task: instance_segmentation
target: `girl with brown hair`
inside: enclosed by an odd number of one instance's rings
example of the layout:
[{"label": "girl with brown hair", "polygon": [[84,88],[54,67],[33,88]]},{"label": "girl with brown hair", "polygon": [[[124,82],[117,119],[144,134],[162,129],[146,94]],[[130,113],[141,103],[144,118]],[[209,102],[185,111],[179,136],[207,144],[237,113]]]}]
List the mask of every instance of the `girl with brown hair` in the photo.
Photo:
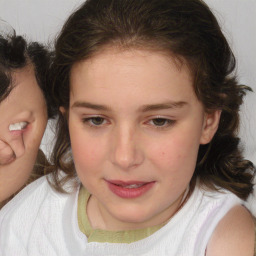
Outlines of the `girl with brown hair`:
[{"label": "girl with brown hair", "polygon": [[48,176],[40,179],[21,192],[0,214],[0,252],[5,255],[35,255],[39,253],[43,255],[169,255],[190,256],[253,255],[254,233],[253,219],[242,203],[253,191],[252,181],[255,170],[253,164],[242,156],[237,135],[239,124],[239,110],[244,95],[251,88],[239,84],[234,74],[235,59],[214,15],[202,0],[88,0],[68,18],[56,42],[54,62],[52,68],[53,93],[60,111],[58,133]]}]

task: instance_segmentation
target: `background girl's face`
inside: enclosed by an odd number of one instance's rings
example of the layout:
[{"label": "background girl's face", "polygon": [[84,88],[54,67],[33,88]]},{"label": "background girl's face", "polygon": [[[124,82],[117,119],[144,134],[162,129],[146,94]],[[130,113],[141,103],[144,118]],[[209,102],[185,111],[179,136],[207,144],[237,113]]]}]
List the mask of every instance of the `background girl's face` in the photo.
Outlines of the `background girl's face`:
[{"label": "background girl's face", "polygon": [[[8,198],[9,197],[23,186],[27,180],[34,165],[39,147],[45,128],[47,121],[47,112],[46,103],[42,92],[37,83],[33,69],[30,65],[16,71],[12,75],[12,79],[15,85],[8,97],[0,103],[0,139],[7,143],[11,143],[20,137],[25,150],[23,154],[10,164],[8,164],[14,168],[8,168],[8,173],[5,166],[0,166],[0,202]],[[10,131],[9,128],[10,124],[16,124],[17,128],[22,121],[27,123],[22,130]],[[19,166],[23,166],[22,170],[28,170],[25,172],[17,172]]]},{"label": "background girl's face", "polygon": [[75,164],[78,175],[83,184],[92,195],[89,201],[87,210],[90,221],[94,227],[112,230],[119,230],[156,225],[167,220],[175,213],[188,186],[195,169],[199,145],[210,141],[217,127],[219,115],[217,112],[210,115],[205,113],[202,105],[198,100],[193,90],[191,74],[185,64],[178,67],[171,58],[158,52],[151,52],[140,50],[134,50],[120,51],[112,49],[107,49],[90,59],[74,65],[71,72],[71,84],[69,118],[69,127],[72,150]]}]

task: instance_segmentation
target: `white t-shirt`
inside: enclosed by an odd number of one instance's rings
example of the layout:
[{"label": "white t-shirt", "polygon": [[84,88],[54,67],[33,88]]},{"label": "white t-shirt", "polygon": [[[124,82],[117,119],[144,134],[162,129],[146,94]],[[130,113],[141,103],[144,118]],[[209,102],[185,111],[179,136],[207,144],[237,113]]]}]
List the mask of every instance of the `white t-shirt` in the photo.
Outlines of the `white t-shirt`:
[{"label": "white t-shirt", "polygon": [[222,193],[205,191],[196,187],[192,195],[183,207],[167,224],[150,236],[146,238],[136,242],[128,244],[120,244],[92,242],[88,243],[85,235],[79,230],[77,218],[77,205],[79,185],[72,189],[72,182],[67,184],[72,192],[68,194],[61,194],[52,189],[48,183],[46,177],[43,177],[28,186],[0,211],[0,256],[37,256],[41,255],[50,256],[108,256],[121,255],[126,256],[133,255],[162,256],[160,255],[177,256],[203,256],[208,242],[217,224],[230,209],[238,204],[242,204],[241,200],[230,192],[224,191]]}]

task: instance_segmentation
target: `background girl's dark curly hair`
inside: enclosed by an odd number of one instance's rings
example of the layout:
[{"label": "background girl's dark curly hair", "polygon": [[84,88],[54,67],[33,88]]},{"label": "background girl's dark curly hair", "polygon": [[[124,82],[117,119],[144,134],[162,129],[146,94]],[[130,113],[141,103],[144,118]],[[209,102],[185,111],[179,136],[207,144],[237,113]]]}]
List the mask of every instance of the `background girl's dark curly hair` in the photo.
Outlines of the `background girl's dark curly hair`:
[{"label": "background girl's dark curly hair", "polygon": [[[67,111],[69,106],[69,80],[71,69],[74,63],[91,57],[105,47],[119,47],[120,49],[135,48],[159,51],[168,54],[176,59],[178,65],[188,65],[194,80],[195,93],[204,106],[207,112],[218,110],[222,111],[219,127],[215,136],[210,144],[200,146],[197,166],[191,184],[192,191],[196,178],[200,177],[201,183],[211,189],[226,188],[245,200],[252,191],[252,181],[255,170],[253,165],[250,161],[244,160],[239,147],[239,139],[237,135],[239,124],[239,109],[246,91],[251,89],[239,84],[233,73],[235,66],[235,59],[226,39],[221,31],[219,24],[207,5],[203,1],[195,0],[87,0],[66,22],[56,42],[56,54],[53,69],[54,95],[59,107],[63,106]],[[68,134],[67,117],[60,114],[57,140],[52,159],[54,166],[49,171],[54,170],[55,187],[63,191],[62,186],[68,179],[76,176],[73,160],[66,155],[70,153],[70,142]],[[59,179],[58,169],[62,170],[68,175],[63,179]]]}]

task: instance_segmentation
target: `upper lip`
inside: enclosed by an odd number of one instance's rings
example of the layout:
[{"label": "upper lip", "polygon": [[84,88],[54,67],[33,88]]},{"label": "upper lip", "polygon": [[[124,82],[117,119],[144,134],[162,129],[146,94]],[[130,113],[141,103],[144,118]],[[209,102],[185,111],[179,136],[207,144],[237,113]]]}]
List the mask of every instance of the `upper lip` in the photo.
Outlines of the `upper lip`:
[{"label": "upper lip", "polygon": [[130,181],[114,180],[105,180],[109,183],[116,185],[123,186],[127,186],[135,184],[137,185],[141,185],[153,182],[154,181],[138,181],[134,180]]}]

